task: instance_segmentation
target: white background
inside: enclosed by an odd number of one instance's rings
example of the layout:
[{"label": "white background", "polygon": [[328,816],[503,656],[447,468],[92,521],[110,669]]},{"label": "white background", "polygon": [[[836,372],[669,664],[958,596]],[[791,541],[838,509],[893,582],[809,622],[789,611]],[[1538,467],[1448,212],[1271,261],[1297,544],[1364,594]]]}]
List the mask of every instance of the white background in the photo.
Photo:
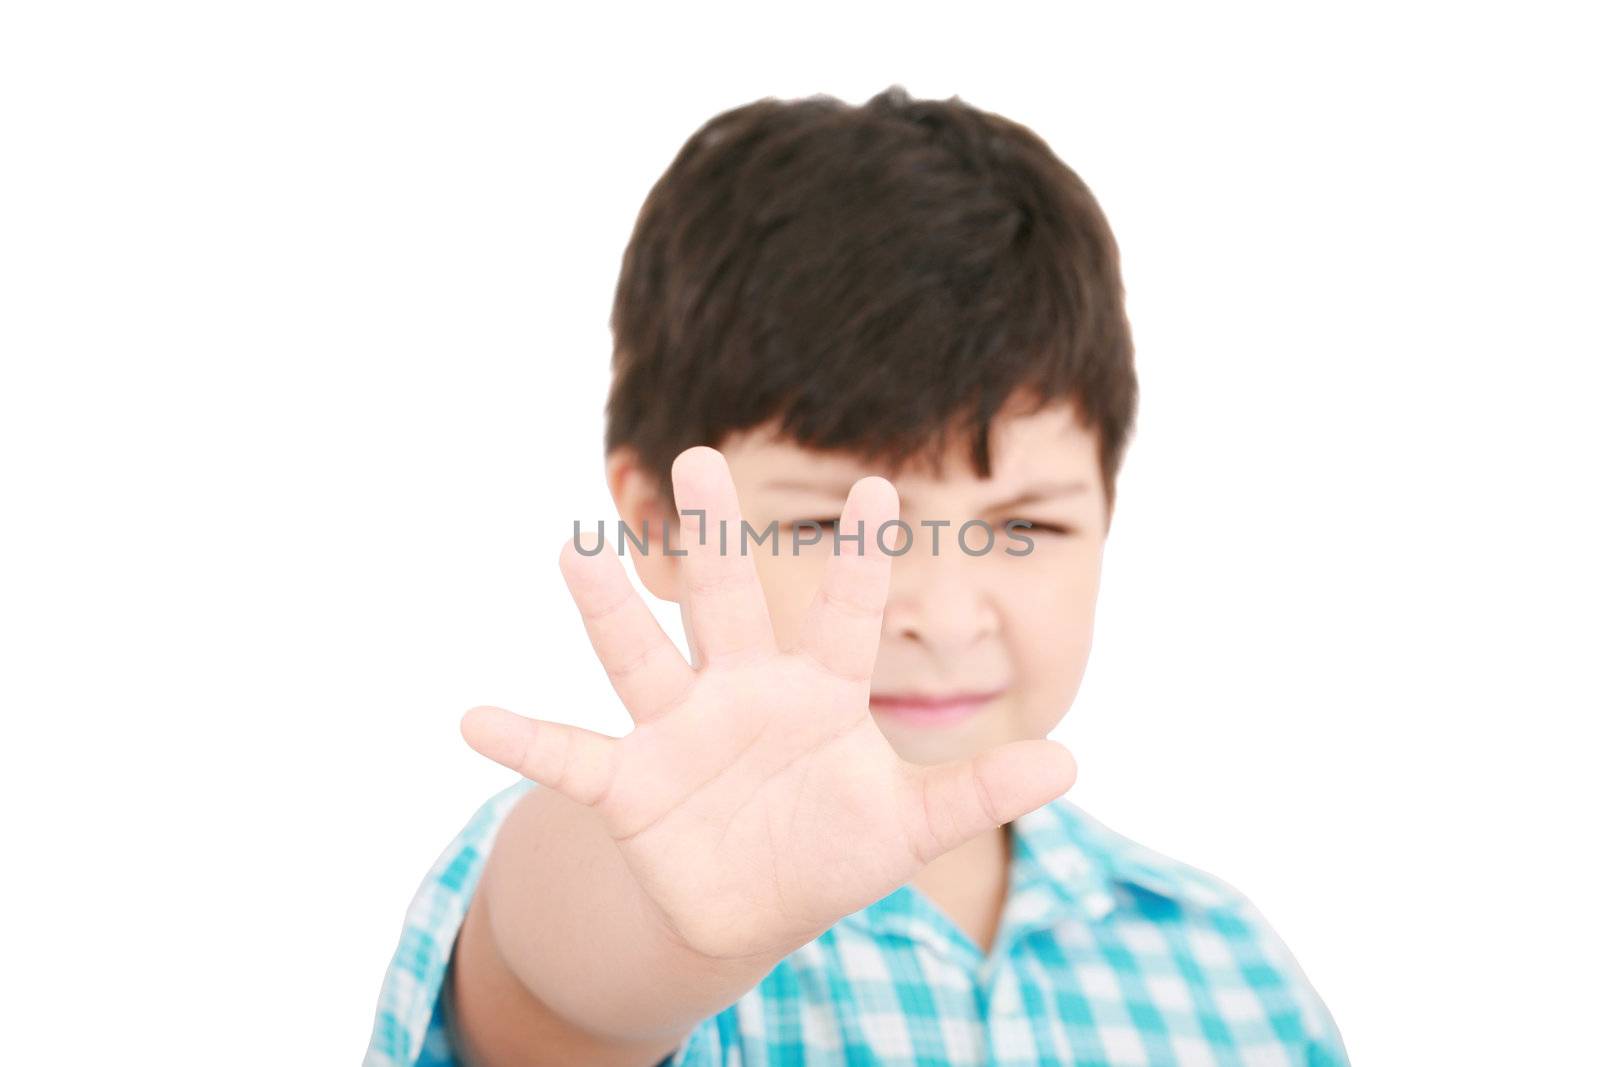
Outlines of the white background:
[{"label": "white background", "polygon": [[1224,877],[1265,910],[1333,1011],[1356,1064],[1551,1063],[1592,1055],[1597,933],[1590,868],[1596,796],[1587,744],[1596,712],[1596,262],[1594,42],[1572,6],[1077,7],[795,6],[572,14],[515,4],[9,4],[0,18],[0,539],[8,933],[3,974],[8,1059],[36,1061],[355,1062],[407,902],[427,868],[480,802],[511,779],[459,741],[459,713],[481,701],[620,733],[625,727],[554,565],[572,518],[613,516],[602,480],[601,423],[615,273],[642,197],[688,135],[713,114],[758,98],[827,92],[857,104],[896,81],[920,97],[956,96],[1031,125],[1092,185],[1120,236],[1145,398],[1110,547],[1091,673],[1060,733],[1082,766],[1072,798],[1118,830]]}]

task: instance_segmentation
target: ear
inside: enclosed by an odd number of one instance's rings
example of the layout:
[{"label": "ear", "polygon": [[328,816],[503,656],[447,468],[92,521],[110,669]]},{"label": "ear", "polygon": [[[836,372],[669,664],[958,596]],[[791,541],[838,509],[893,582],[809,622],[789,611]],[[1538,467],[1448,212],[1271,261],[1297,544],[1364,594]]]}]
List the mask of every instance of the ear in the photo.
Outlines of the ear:
[{"label": "ear", "polygon": [[[682,552],[681,532],[669,501],[662,496],[654,475],[647,471],[632,448],[621,446],[608,455],[606,461],[607,480],[619,517],[633,536],[647,544],[647,552],[640,553],[630,540],[624,545],[641,580],[650,593],[660,600],[679,602],[680,557],[666,553],[666,529],[670,523],[672,530],[671,539],[674,552]],[[615,548],[620,539],[614,534],[608,538]]]}]

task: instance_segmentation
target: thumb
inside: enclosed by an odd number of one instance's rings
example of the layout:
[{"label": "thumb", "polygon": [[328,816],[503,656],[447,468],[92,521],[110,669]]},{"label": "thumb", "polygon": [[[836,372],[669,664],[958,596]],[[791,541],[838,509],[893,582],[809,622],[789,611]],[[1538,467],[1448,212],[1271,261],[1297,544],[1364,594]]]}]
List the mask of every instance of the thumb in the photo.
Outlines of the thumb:
[{"label": "thumb", "polygon": [[922,831],[912,845],[923,865],[984,832],[996,828],[1063,795],[1076,780],[1077,765],[1069,749],[1057,742],[1043,738],[1009,742],[968,759],[917,769],[908,802],[913,814],[906,823]]}]

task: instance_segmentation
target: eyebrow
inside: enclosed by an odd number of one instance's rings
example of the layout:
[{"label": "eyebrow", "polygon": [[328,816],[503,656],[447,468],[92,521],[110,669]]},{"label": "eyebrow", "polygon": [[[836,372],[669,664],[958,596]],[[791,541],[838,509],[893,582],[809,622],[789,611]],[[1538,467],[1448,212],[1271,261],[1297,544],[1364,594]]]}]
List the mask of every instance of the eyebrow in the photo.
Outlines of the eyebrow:
[{"label": "eyebrow", "polygon": [[[1082,479],[1073,481],[1041,483],[1031,486],[1016,496],[988,505],[992,509],[1010,508],[1060,497],[1079,494],[1088,490],[1088,483]],[[851,483],[839,484],[822,484],[790,479],[778,479],[763,484],[760,488],[764,490],[794,490],[809,491],[842,499],[846,497]],[[901,503],[906,504],[906,498],[902,495]]]}]

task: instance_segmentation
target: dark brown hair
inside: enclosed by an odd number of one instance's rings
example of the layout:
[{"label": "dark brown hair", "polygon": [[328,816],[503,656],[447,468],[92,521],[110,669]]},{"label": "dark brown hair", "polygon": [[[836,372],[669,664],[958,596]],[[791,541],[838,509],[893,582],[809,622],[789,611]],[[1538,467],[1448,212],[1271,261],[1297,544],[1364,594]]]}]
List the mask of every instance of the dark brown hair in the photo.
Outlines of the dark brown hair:
[{"label": "dark brown hair", "polygon": [[671,501],[671,464],[682,450],[778,419],[784,436],[800,445],[880,460],[891,470],[922,454],[936,464],[952,432],[966,435],[975,472],[990,476],[990,423],[999,409],[1069,400],[1096,435],[1108,500],[1133,422],[1137,390],[1116,242],[1087,185],[1029,128],[959,100],[914,100],[896,84],[858,107],[824,95],[785,101],[767,98],[721,113],[693,133],[647,196],[624,254],[611,320],[614,346],[604,449],[632,446]]}]

